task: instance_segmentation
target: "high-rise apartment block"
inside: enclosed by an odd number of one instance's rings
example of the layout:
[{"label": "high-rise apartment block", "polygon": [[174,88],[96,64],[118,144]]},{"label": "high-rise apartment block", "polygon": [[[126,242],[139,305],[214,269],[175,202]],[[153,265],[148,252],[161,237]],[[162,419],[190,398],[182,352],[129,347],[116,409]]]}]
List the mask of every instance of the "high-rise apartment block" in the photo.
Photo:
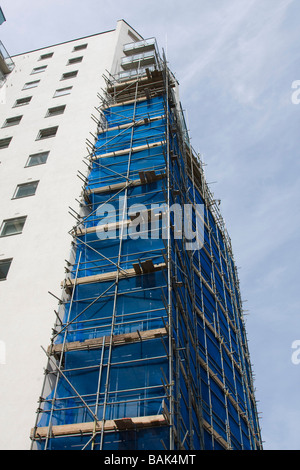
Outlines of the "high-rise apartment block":
[{"label": "high-rise apartment block", "polygon": [[0,151],[0,240],[1,352],[1,448],[116,450],[142,450],[261,449],[261,440],[237,273],[229,237],[217,204],[206,183],[200,158],[191,146],[179,98],[178,85],[153,37],[145,40],[122,19],[114,30],[37,50],[12,57],[14,68],[4,75],[5,99],[1,106]]}]

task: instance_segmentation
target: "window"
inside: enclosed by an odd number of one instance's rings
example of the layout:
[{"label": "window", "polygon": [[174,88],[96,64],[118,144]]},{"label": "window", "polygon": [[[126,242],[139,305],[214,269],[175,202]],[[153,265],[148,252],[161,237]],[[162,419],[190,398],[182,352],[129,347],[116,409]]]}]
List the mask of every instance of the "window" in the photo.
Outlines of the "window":
[{"label": "window", "polygon": [[47,112],[45,117],[49,117],[54,116],[61,114],[63,114],[65,110],[66,106],[67,105],[60,105],[62,106],[52,107],[54,108],[49,108]]},{"label": "window", "polygon": [[82,62],[83,58],[83,56],[79,57],[77,57],[75,58],[69,59],[67,65],[69,65]]},{"label": "window", "polygon": [[74,46],[73,51],[73,52],[85,49],[87,48],[87,44],[81,44],[83,45]]},{"label": "window", "polygon": [[4,123],[2,127],[10,127],[19,124],[22,118],[22,114],[21,116],[16,116],[11,118],[7,118]]},{"label": "window", "polygon": [[44,164],[47,162],[49,151],[45,152],[42,152],[35,154],[30,155],[27,161],[26,166],[27,167],[29,167]]},{"label": "window", "polygon": [[32,98],[32,96],[28,96],[30,97],[26,97],[18,99],[17,99],[13,107],[23,106],[24,105],[29,104]]},{"label": "window", "polygon": [[58,128],[58,126],[54,126],[56,127],[45,128],[47,129],[41,129],[39,132],[36,140],[39,140],[47,138],[53,137],[56,135]]},{"label": "window", "polygon": [[52,52],[48,53],[47,53],[40,56],[39,60],[43,60],[48,59],[52,57],[54,53]]},{"label": "window", "polygon": [[25,217],[21,217],[4,220],[2,224],[0,235],[0,237],[4,237],[19,234],[21,234],[26,220],[26,215]]},{"label": "window", "polygon": [[21,198],[35,195],[39,181],[33,181],[35,182],[30,182],[22,184],[19,184],[16,189],[14,194],[13,199]]},{"label": "window", "polygon": [[54,97],[58,97],[72,93],[71,92],[72,86],[69,87],[58,89],[55,91]]},{"label": "window", "polygon": [[47,65],[45,65],[43,66],[37,67],[32,70],[31,74],[33,74],[40,73],[45,71],[47,67]]},{"label": "window", "polygon": [[61,80],[64,80],[76,77],[78,73],[78,71],[71,71],[73,72],[68,72],[63,74]]},{"label": "window", "polygon": [[7,259],[5,260],[0,260],[0,281],[6,280],[7,278],[8,272],[10,268],[12,260],[13,259]]},{"label": "window", "polygon": [[36,80],[36,81],[29,82],[24,85],[23,90],[31,88],[37,87],[39,82],[40,82],[40,80]]},{"label": "window", "polygon": [[9,138],[0,139],[0,149],[3,149],[8,147],[12,139],[12,137],[7,137]]}]

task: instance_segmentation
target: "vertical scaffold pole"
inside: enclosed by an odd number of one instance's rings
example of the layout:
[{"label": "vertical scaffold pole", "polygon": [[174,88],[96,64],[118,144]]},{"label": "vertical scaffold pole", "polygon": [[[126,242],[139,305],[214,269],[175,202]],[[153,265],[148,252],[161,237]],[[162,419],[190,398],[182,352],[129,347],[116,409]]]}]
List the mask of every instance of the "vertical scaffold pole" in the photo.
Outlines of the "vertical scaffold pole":
[{"label": "vertical scaffold pole", "polygon": [[[111,361],[113,338],[114,331],[116,312],[118,291],[119,283],[120,265],[121,261],[122,245],[125,218],[127,205],[128,185],[126,185],[124,193],[124,198],[122,214],[121,233],[119,234],[120,238],[118,258],[116,276],[116,283],[115,288],[113,309],[112,318],[110,338],[108,355],[107,368],[107,373],[104,396],[103,415],[101,433],[100,446],[100,450],[103,450],[105,420],[107,407],[110,372]],[[131,130],[131,135],[130,150],[128,158],[127,173],[127,184],[129,180],[131,160],[134,129],[134,125]],[[136,83],[135,96],[133,115],[133,122],[135,121],[136,109],[137,95],[139,82],[138,79]]]},{"label": "vertical scaffold pole", "polygon": [[[58,384],[60,374],[59,372],[61,368],[63,359],[65,346],[67,335],[68,330],[66,329],[65,331],[59,363],[57,370],[57,374],[54,392],[52,402],[50,415],[49,419],[49,423],[47,435],[45,442],[45,445],[44,450],[47,450],[48,443],[51,433],[53,413],[54,411],[54,405],[55,403]],[[76,282],[77,282],[78,275],[82,252],[80,252],[78,262],[76,269],[74,284],[72,291],[69,310],[68,315],[67,324],[69,321],[72,307],[74,298]]]},{"label": "vertical scaffold pole", "polygon": [[169,361],[169,390],[170,412],[170,432],[169,436],[170,444],[170,450],[174,450],[174,411],[173,388],[173,362],[172,339],[172,330],[173,326],[172,311],[172,289],[171,266],[172,257],[171,256],[171,228],[170,209],[171,199],[170,190],[171,192],[170,183],[170,145],[169,124],[170,126],[169,117],[169,76],[166,59],[164,56],[165,87],[166,99],[166,139],[167,173],[167,264],[168,296],[168,322],[169,326],[168,339]]}]

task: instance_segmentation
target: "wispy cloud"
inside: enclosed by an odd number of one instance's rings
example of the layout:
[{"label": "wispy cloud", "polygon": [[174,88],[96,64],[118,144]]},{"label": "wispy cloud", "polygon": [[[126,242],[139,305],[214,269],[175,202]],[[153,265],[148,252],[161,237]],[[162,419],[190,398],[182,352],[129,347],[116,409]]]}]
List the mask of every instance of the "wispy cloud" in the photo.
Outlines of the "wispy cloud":
[{"label": "wispy cloud", "polygon": [[201,23],[201,32],[191,45],[192,61],[189,56],[185,59],[188,65],[185,69],[182,80],[185,89],[203,78],[208,79],[222,87],[239,102],[246,105],[257,105],[257,99],[269,85],[274,69],[274,63],[277,63],[284,46],[281,41],[279,30],[287,11],[293,0],[284,0],[277,2],[254,0],[245,2],[238,0],[231,2],[221,2],[221,8],[215,12],[209,11]]}]

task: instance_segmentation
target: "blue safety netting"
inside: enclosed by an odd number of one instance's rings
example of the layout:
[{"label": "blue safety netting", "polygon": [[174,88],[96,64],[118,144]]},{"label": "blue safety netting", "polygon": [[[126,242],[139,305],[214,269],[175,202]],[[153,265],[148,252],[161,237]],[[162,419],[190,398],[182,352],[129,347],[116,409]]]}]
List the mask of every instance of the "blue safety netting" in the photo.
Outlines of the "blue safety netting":
[{"label": "blue safety netting", "polygon": [[[147,274],[126,276],[126,270],[132,270],[134,265],[149,261],[155,266],[165,264],[166,243],[161,237],[163,222],[158,222],[156,237],[146,223],[137,231],[134,225],[102,228],[106,225],[128,219],[130,212],[124,212],[123,199],[126,195],[127,207],[143,205],[148,211],[154,203],[160,205],[166,203],[166,186],[165,105],[163,96],[130,104],[114,106],[103,111],[109,128],[138,121],[138,126],[108,130],[98,135],[86,189],[90,213],[83,221],[83,232],[79,233],[74,244],[75,260],[70,276],[86,283],[75,285],[71,290],[70,299],[63,304],[64,314],[60,330],[55,335],[55,344],[111,337],[128,333],[165,328],[169,320],[167,313],[168,282],[167,271],[163,268]],[[178,352],[173,358],[174,399],[176,404],[175,423],[179,439],[186,449],[203,447],[202,434],[205,449],[223,449],[221,443],[200,426],[200,415],[223,441],[227,442],[229,429],[232,449],[250,449],[255,447],[251,431],[256,425],[255,404],[246,390],[251,380],[251,372],[244,348],[246,337],[240,317],[240,303],[234,262],[226,244],[224,236],[211,211],[188,175],[181,171],[185,164],[182,148],[175,134],[170,137],[170,150],[176,157],[171,163],[171,204],[179,201],[172,188],[178,187],[181,204],[192,202],[203,206],[203,247],[187,253],[184,239],[176,239],[171,229],[172,290],[171,303],[173,320],[172,331],[172,344]],[[45,398],[38,426],[67,424],[93,421],[95,413],[99,420],[162,414],[162,400],[169,401],[163,383],[169,375],[168,343],[165,337],[110,347],[105,343],[96,349],[65,352],[62,374],[49,373],[49,385],[52,390]],[[160,440],[168,441],[169,428],[165,427],[104,433],[103,449],[162,449]],[[81,448],[89,442],[90,436],[49,438],[47,449]],[[89,276],[113,273],[119,269],[120,280],[89,280]],[[161,179],[145,183],[141,172],[148,172]],[[110,185],[125,183],[135,181],[135,185],[110,189]],[[99,449],[100,438],[97,434],[93,445]],[[192,225],[194,231],[197,221],[193,212]],[[135,148],[142,145],[148,146],[141,150]],[[174,225],[174,214],[170,219]],[[235,402],[230,401],[229,394]]]},{"label": "blue safety netting", "polygon": [[155,171],[157,175],[161,174],[165,168],[164,144],[135,151],[130,154],[131,163],[128,173],[128,166],[129,152],[119,155],[98,158],[93,164],[90,176],[86,188],[87,190],[95,188],[99,188],[119,183],[123,183],[127,181],[127,177],[130,180],[139,180],[139,171]]},{"label": "blue safety netting", "polygon": [[[130,431],[109,432],[104,434],[102,450],[117,451],[144,450],[165,450],[165,445],[167,445],[169,438],[169,426],[162,426],[160,427],[155,427]],[[47,450],[81,450],[84,448],[87,450],[100,450],[101,435],[97,434],[92,444],[91,435],[64,436],[49,439],[47,445]],[[45,447],[45,442],[42,440],[37,440],[37,450],[43,450]]]},{"label": "blue safety netting", "polygon": [[[131,269],[134,263],[142,262],[148,260],[152,260],[155,265],[160,264],[164,262],[162,251],[164,247],[163,239],[149,238],[148,230],[139,231],[129,226],[127,238],[122,240],[122,253],[119,258],[120,236],[120,229],[109,230],[105,232],[87,234],[82,237],[78,237],[77,243],[76,262],[73,268],[73,278],[77,274],[77,278],[112,272],[117,270],[118,265],[122,270]],[[143,230],[143,222],[141,227]]]},{"label": "blue safety netting", "polygon": [[103,111],[108,124],[108,128],[121,125],[128,123],[132,123],[134,117],[136,121],[137,121],[146,117],[150,118],[156,116],[162,116],[165,112],[164,96],[159,96],[149,99],[150,100],[145,100],[131,104],[123,104],[111,107]]},{"label": "blue safety netting", "polygon": [[61,344],[65,338],[69,342],[96,338],[111,334],[112,326],[112,316],[115,308],[115,317],[113,325],[113,335],[129,333],[139,330],[150,330],[163,327],[167,316],[162,297],[167,293],[165,274],[161,271],[148,274],[126,278],[119,280],[117,290],[115,282],[110,281],[79,285],[75,287],[73,299],[65,304],[65,314],[61,333],[57,335],[56,342]]},{"label": "blue safety netting", "polygon": [[99,349],[66,352],[64,356],[64,367],[59,377],[55,390],[50,393],[44,401],[43,413],[42,413],[38,426],[48,426],[50,417],[53,425],[93,422],[96,416],[100,420],[105,419],[109,420],[127,417],[147,416],[161,414],[163,401],[166,397],[165,390],[161,381],[162,373],[168,375],[168,361],[163,340],[159,338],[130,344],[116,346],[111,350],[107,347]]},{"label": "blue safety netting", "polygon": [[[154,121],[150,121],[146,124],[140,124],[136,127],[132,126],[124,129],[116,129],[99,134],[98,138],[95,144],[95,155],[100,155],[116,151],[118,152],[122,150],[145,145],[148,145],[154,142],[158,142],[164,140],[165,136],[165,119],[157,119]],[[104,158],[102,155],[101,159]]]}]

